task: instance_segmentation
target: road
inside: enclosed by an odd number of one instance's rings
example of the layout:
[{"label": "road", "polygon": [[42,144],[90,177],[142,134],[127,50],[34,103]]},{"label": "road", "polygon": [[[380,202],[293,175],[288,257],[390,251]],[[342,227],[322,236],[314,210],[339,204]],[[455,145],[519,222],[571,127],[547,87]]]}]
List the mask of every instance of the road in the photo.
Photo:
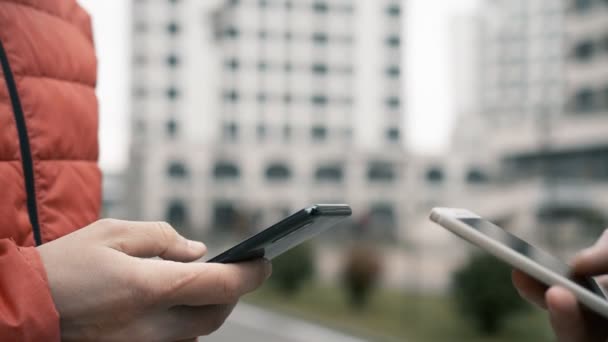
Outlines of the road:
[{"label": "road", "polygon": [[210,342],[258,341],[265,342],[308,342],[312,341],[319,342],[327,341],[336,342],[363,342],[364,340],[348,336],[338,332],[307,322],[291,318],[246,304],[240,303],[235,309],[233,313],[221,329],[211,336],[199,339],[199,341]]}]

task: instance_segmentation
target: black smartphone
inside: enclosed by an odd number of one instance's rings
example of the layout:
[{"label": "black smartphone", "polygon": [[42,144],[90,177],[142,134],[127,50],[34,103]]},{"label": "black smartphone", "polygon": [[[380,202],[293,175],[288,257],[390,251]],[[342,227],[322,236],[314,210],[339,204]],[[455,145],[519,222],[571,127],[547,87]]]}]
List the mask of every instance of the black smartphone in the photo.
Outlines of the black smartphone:
[{"label": "black smartphone", "polygon": [[258,233],[211,259],[206,262],[215,263],[234,263],[252,260],[259,258],[265,258],[271,260],[298,245],[329,229],[352,214],[352,210],[348,205],[342,204],[337,205],[329,204],[318,204],[301,210],[268,228]]}]

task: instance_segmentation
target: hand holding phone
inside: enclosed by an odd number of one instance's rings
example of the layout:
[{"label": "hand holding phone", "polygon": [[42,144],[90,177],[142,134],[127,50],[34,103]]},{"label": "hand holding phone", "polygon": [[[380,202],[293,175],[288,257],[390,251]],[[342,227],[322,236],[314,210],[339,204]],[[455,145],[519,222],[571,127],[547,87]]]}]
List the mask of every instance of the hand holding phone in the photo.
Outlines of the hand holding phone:
[{"label": "hand holding phone", "polygon": [[589,276],[577,277],[569,266],[550,254],[530,244],[475,214],[465,209],[437,208],[431,212],[431,220],[437,223],[462,238],[481,248],[547,286],[557,285],[568,290],[587,308],[606,319],[608,318],[608,302],[603,290],[594,278]]}]

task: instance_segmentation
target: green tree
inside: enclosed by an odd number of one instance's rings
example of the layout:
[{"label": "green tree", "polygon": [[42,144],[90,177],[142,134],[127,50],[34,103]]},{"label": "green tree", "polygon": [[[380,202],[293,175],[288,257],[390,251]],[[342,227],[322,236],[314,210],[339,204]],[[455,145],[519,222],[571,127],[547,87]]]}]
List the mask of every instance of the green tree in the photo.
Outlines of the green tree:
[{"label": "green tree", "polygon": [[488,254],[474,254],[466,265],[453,274],[453,292],[458,309],[465,315],[474,320],[480,332],[489,335],[494,335],[500,332],[505,318],[527,307],[518,295],[511,282],[511,268],[503,262]]},{"label": "green tree", "polygon": [[291,296],[295,295],[306,281],[311,279],[315,276],[314,253],[314,249],[310,243],[306,243],[294,248],[273,260],[273,274],[270,281],[280,292],[287,296]]}]

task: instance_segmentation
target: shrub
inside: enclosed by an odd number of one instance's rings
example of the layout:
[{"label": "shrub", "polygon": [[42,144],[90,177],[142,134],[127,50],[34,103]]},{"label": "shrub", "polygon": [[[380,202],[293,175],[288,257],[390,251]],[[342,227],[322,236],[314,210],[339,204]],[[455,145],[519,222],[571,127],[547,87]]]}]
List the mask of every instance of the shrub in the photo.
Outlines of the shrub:
[{"label": "shrub", "polygon": [[315,273],[314,260],[314,251],[311,244],[307,243],[294,248],[273,260],[273,274],[270,281],[280,292],[287,296],[293,296],[299,291],[304,282],[313,278]]},{"label": "shrub", "polygon": [[342,277],[343,283],[348,293],[350,305],[354,308],[360,310],[364,309],[367,305],[372,292],[380,277],[382,268],[381,257],[376,250],[368,246],[362,244],[358,244],[349,250],[347,256]]},{"label": "shrub", "polygon": [[511,282],[511,268],[503,262],[488,254],[476,254],[471,257],[468,263],[453,274],[453,291],[458,309],[465,315],[474,320],[480,332],[489,335],[495,335],[500,331],[505,318],[512,314],[522,310],[527,307],[518,295]]}]

